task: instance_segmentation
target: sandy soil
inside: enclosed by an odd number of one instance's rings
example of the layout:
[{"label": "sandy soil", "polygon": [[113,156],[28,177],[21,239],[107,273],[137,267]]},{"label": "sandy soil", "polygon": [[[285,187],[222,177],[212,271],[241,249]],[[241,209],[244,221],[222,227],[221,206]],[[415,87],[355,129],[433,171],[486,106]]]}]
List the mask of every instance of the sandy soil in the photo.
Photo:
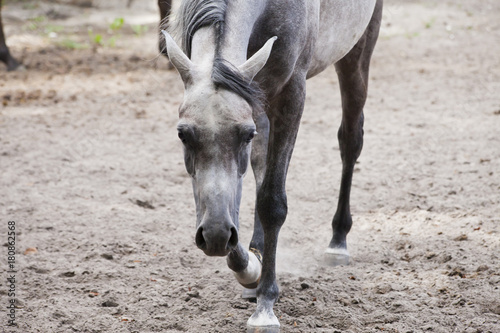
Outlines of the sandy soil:
[{"label": "sandy soil", "polygon": [[[17,329],[6,329],[6,314],[0,317],[0,332],[242,332],[256,305],[240,299],[240,289],[222,258],[207,258],[194,244],[194,203],[175,128],[183,88],[176,72],[167,70],[167,61],[156,57],[155,23],[158,17],[154,0],[134,3],[131,9],[85,8],[42,2],[8,2],[3,11],[8,42],[14,55],[23,61],[27,71],[8,73],[0,65],[0,174],[2,230],[2,244],[6,243],[7,220],[17,221]],[[274,308],[285,332],[500,332],[500,97],[500,2],[493,0],[469,1],[386,1],[383,29],[372,63],[370,94],[366,108],[365,145],[356,170],[352,194],[353,229],[348,238],[352,259],[352,265],[334,268],[322,266],[322,254],[330,238],[330,223],[336,205],[341,167],[336,134],[340,119],[340,100],[335,72],[331,68],[309,82],[306,108],[288,179],[289,217],[281,233],[278,263],[281,298]],[[250,175],[246,180],[243,199],[241,236],[245,242],[250,241],[254,186]],[[6,260],[2,259],[0,290],[2,308],[7,307]],[[124,28],[111,33],[108,26],[117,16],[125,19]],[[146,25],[150,30],[137,36],[130,25]],[[105,45],[94,45],[92,38],[101,33]],[[27,248],[37,248],[37,253],[24,254]]]}]

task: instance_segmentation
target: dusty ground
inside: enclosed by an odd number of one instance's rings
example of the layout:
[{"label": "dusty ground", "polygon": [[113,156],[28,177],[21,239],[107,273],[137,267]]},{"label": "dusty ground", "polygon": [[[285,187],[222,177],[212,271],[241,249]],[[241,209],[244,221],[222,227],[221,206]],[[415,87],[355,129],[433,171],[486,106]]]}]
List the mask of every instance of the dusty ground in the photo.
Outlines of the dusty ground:
[{"label": "dusty ground", "polygon": [[[240,289],[223,260],[205,257],[194,245],[194,203],[175,128],[183,87],[176,73],[168,70],[165,59],[156,59],[155,23],[158,17],[153,0],[126,10],[57,6],[43,2],[8,2],[3,11],[11,51],[24,63],[27,71],[8,73],[0,65],[0,178],[3,245],[6,240],[7,220],[17,221],[18,329],[6,330],[6,314],[0,317],[2,332],[242,332],[256,305],[240,300]],[[309,82],[306,108],[288,179],[289,216],[281,235],[278,262],[281,297],[275,308],[284,332],[500,332],[500,134],[500,3],[494,0],[468,1],[386,1],[383,29],[372,64],[370,94],[366,108],[365,143],[353,184],[352,207],[355,223],[348,240],[353,260],[349,267],[324,267],[320,261],[330,236],[330,223],[336,203],[341,168],[336,134],[340,119],[339,89],[333,68]],[[250,240],[254,186],[250,175],[246,180],[242,213],[241,238]],[[0,284],[1,308],[8,306],[4,272]],[[117,16],[125,18],[125,26],[113,33],[108,26]],[[147,26],[149,31],[135,35],[130,24]],[[95,34],[101,34],[104,45],[95,45]],[[33,246],[38,253],[23,254]],[[2,272],[6,271],[6,261],[2,259]]]}]

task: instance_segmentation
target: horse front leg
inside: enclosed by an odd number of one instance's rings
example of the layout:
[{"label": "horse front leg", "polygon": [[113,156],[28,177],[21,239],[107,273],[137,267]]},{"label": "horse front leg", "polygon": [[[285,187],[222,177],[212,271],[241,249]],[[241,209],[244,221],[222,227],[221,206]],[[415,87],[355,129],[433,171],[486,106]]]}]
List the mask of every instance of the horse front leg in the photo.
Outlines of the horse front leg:
[{"label": "horse front leg", "polygon": [[287,216],[287,201],[285,189],[286,175],[295,142],[304,105],[305,95],[305,76],[295,75],[286,86],[278,99],[272,103],[269,113],[270,128],[269,143],[267,154],[267,162],[265,174],[257,196],[257,211],[264,234],[264,248],[262,265],[262,274],[257,291],[257,309],[249,319],[247,325],[250,332],[259,332],[264,329],[268,332],[279,332],[279,322],[273,311],[273,307],[279,294],[275,271],[276,261],[276,253],[279,231]]},{"label": "horse front leg", "polygon": [[[241,243],[238,244],[237,248],[230,253],[227,258],[228,267],[233,271],[237,280],[244,288],[241,298],[250,299],[255,299],[258,283],[260,279],[262,267],[262,254],[264,251],[264,233],[255,203],[254,230],[250,244],[249,251],[245,250]],[[257,129],[257,134],[252,143],[251,163],[256,183],[256,192],[258,193],[264,178],[266,167],[266,160],[269,138],[269,121],[266,114],[263,112],[254,116]]]},{"label": "horse front leg", "polygon": [[[232,270],[238,282],[246,289],[243,290],[255,290],[257,287],[261,276],[262,266],[261,252],[255,249],[248,251],[242,246],[241,242],[238,242],[237,246],[227,255],[226,259],[228,267]],[[242,188],[242,181],[240,180],[237,191],[237,204],[239,207],[240,204]],[[239,230],[239,222],[236,224]]]},{"label": "horse front leg", "polygon": [[[263,112],[254,116],[257,129],[257,134],[252,143],[251,163],[256,184],[256,194],[258,194],[264,178],[266,167],[267,153],[269,138],[269,121],[267,115]],[[264,251],[264,233],[259,216],[256,201],[254,215],[254,229],[252,238],[250,242],[250,256],[253,260],[258,259],[261,267],[262,254]],[[237,277],[238,281],[242,284],[244,288],[242,294],[242,298],[252,300],[256,299],[257,284],[255,284],[251,287],[246,283],[242,283],[240,278]]]},{"label": "horse front leg", "polygon": [[[264,179],[266,167],[268,145],[269,143],[269,119],[265,113],[261,113],[255,117],[258,135],[255,138],[252,145],[251,163],[256,184],[256,192],[257,196]],[[254,228],[254,232],[250,244],[250,248],[262,253],[264,250],[264,234],[258,212],[257,200],[255,205]]]}]

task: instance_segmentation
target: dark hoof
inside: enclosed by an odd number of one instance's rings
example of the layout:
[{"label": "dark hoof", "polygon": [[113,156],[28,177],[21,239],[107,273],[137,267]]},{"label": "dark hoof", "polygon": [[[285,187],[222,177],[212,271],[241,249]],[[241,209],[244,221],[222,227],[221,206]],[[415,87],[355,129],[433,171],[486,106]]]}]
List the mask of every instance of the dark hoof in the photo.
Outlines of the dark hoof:
[{"label": "dark hoof", "polygon": [[348,249],[340,248],[327,248],[324,255],[324,263],[328,266],[332,266],[349,265],[350,260],[350,256],[348,251],[346,250]]},{"label": "dark hoof", "polygon": [[23,72],[27,71],[26,67],[24,65],[20,65],[20,64],[15,67],[10,68],[6,69],[10,72],[16,71],[19,72]]},{"label": "dark hoof", "polygon": [[[7,67],[7,71],[11,71],[20,70],[20,71],[25,70],[25,67],[21,65],[18,61],[13,58],[9,56],[7,60],[5,62]],[[3,58],[2,61],[4,61]]]}]

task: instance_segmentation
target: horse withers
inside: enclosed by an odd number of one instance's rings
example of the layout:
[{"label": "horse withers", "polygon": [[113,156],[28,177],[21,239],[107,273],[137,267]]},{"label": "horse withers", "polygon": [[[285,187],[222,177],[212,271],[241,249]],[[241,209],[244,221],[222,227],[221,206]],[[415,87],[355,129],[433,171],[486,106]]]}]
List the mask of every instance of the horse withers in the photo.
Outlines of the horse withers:
[{"label": "horse withers", "polygon": [[[197,214],[195,243],[208,256],[227,256],[228,267],[233,270],[238,281],[246,288],[256,288],[257,308],[246,324],[250,332],[278,332],[280,324],[272,309],[279,293],[275,273],[277,238],[288,211],[285,189],[286,176],[304,106],[306,81],[334,63],[340,83],[343,114],[338,136],[343,166],[338,205],[332,222],[333,234],[325,254],[331,264],[347,264],[349,259],[346,238],[352,224],[349,201],[354,165],[362,149],[363,137],[363,109],[367,95],[368,75],[370,60],[379,32],[383,0],[254,0],[184,0],[177,15],[177,32],[181,44],[180,48],[168,33],[164,32],[169,59],[179,72],[185,87],[185,97],[179,109],[178,137],[183,142],[185,166],[191,176]],[[256,181],[257,191],[254,231],[248,252],[238,240],[239,212],[242,183],[250,159]]]}]

